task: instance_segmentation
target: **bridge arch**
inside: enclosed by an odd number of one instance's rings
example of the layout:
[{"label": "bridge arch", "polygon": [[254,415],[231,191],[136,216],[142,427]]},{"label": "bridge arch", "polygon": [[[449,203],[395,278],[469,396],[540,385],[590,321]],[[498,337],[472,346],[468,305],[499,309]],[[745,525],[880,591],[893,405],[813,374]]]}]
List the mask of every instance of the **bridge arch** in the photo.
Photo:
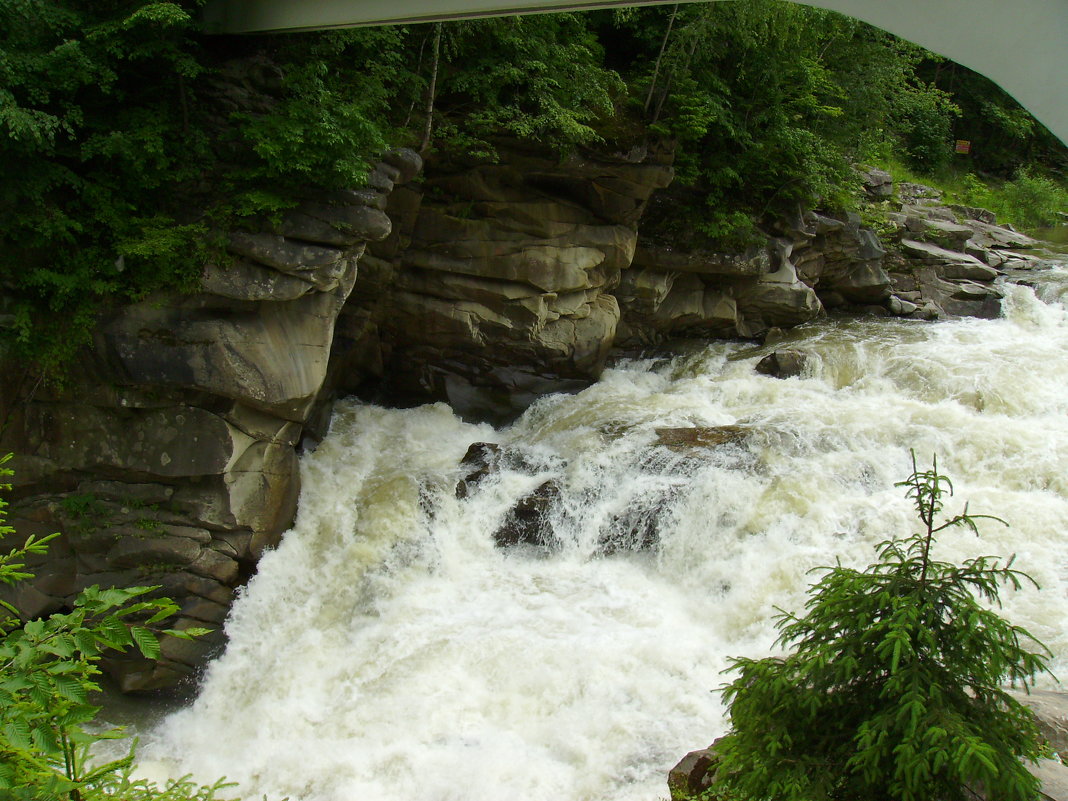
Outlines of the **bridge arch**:
[{"label": "bridge arch", "polygon": [[[1068,144],[1068,0],[844,0],[791,0],[806,5],[836,11],[861,20],[927,48],[988,77],[1017,100],[1063,142]],[[420,22],[522,13],[602,9],[622,6],[671,4],[677,0],[210,0],[205,9],[205,28],[211,33],[241,33],[309,30],[382,24]]]}]

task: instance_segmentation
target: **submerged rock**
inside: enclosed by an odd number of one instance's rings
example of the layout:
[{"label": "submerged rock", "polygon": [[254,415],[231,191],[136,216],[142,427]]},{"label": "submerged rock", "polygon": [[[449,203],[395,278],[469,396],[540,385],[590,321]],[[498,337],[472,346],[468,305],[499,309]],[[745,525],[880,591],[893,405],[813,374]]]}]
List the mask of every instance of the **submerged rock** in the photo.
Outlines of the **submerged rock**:
[{"label": "submerged rock", "polygon": [[[560,497],[560,486],[555,480],[546,480],[531,492],[518,500],[509,511],[499,528],[492,534],[497,547],[527,545],[542,548],[552,548],[556,543],[548,521],[549,513]],[[522,453],[506,449],[495,443],[477,442],[471,444],[460,463],[465,472],[456,485],[455,494],[458,499],[469,499],[484,481],[499,473],[504,468],[534,475],[539,471]]]},{"label": "submerged rock", "polygon": [[811,355],[802,351],[787,349],[775,351],[762,358],[755,367],[756,371],[762,374],[778,378],[786,378],[799,376],[803,374],[806,368],[812,361]]},{"label": "submerged rock", "polygon": [[467,471],[457,484],[455,490],[456,498],[463,499],[469,497],[482,481],[495,472],[504,451],[499,444],[485,442],[471,443],[459,465]]},{"label": "submerged rock", "polygon": [[548,480],[539,485],[535,490],[522,498],[512,507],[501,526],[492,534],[497,547],[509,547],[521,545],[550,549],[559,544],[549,524],[549,516],[552,509],[559,501],[561,494],[559,485],[556,481]]},{"label": "submerged rock", "polygon": [[721,426],[687,427],[681,428],[655,428],[657,439],[655,444],[679,452],[686,452],[698,448],[712,448],[727,444],[741,442],[754,433],[750,427],[742,425],[725,425]]}]

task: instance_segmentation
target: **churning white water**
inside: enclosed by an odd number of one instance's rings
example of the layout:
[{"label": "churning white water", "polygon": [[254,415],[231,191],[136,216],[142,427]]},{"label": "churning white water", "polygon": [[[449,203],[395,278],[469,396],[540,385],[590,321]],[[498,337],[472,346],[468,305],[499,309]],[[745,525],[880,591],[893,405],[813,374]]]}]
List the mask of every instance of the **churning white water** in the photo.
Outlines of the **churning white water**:
[{"label": "churning white water", "polygon": [[[226,623],[231,645],[209,670],[195,704],[164,721],[142,748],[147,768],[210,780],[226,774],[244,797],[320,801],[652,801],[666,796],[665,773],[686,751],[705,746],[726,728],[717,689],[729,656],[769,654],[776,606],[799,611],[814,567],[831,563],[867,564],[878,542],[916,526],[911,509],[896,483],[910,474],[910,447],[926,466],[933,452],[957,489],[948,509],[997,514],[1012,523],[1009,529],[987,520],[981,539],[961,529],[942,534],[939,558],[1013,553],[1043,588],[1007,594],[1005,612],[1051,646],[1056,674],[1068,678],[1068,323],[1065,273],[1053,273],[1039,290],[1010,285],[1005,319],[931,324],[886,320],[821,323],[792,332],[789,345],[817,355],[806,376],[782,380],[758,375],[753,366],[763,353],[734,344],[711,344],[665,359],[621,363],[582,394],[543,398],[512,426],[502,430],[463,423],[442,405],[394,411],[354,402],[339,404],[328,439],[302,461],[304,488],[297,525],[264,561]],[[559,546],[551,551],[496,547],[493,534],[515,503],[551,478],[562,488],[549,519]],[[492,441],[522,454],[526,466],[499,471],[461,501],[454,494],[464,452],[475,441]],[[751,430],[741,442],[679,453],[657,445],[655,428],[729,425]],[[642,519],[654,520],[660,543],[651,550],[626,549],[628,533]]]}]

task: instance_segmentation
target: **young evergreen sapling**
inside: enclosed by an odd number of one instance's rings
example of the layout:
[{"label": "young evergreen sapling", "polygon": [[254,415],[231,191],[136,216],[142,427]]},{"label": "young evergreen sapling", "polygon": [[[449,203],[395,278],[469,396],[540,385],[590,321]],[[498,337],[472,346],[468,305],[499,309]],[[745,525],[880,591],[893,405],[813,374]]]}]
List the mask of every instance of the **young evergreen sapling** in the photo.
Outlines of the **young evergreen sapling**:
[{"label": "young evergreen sapling", "polygon": [[1037,797],[1038,783],[1024,764],[1039,758],[1043,743],[1032,713],[1003,689],[1006,684],[1028,688],[1038,673],[1047,672],[1048,650],[1023,628],[1009,623],[988,606],[998,607],[1001,588],[1036,582],[1013,566],[1014,557],[981,556],[956,565],[931,558],[936,533],[956,525],[977,531],[976,520],[991,517],[963,512],[947,519],[942,516],[943,497],[952,494],[952,484],[936,467],[919,471],[913,454],[913,473],[904,483],[924,528],[918,533],[879,544],[879,560],[862,571],[835,565],[812,587],[803,617],[782,613],[778,618],[779,644],[794,647],[788,657],[731,660],[738,677],[723,688],[732,728],[716,747],[721,758],[711,794],[719,798],[788,801],[819,801],[826,799],[885,801],[963,801],[981,787],[988,798],[1004,801],[1030,801]]}]

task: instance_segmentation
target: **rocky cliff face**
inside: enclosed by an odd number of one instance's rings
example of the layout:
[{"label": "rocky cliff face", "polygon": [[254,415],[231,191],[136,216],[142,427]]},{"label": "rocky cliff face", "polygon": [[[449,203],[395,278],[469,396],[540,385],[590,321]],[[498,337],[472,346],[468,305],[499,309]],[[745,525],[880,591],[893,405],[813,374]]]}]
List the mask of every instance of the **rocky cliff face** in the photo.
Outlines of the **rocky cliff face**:
[{"label": "rocky cliff face", "polygon": [[[292,523],[299,492],[296,445],[325,383],[336,318],[353,288],[367,243],[388,237],[392,224],[383,209],[394,184],[412,179],[422,162],[411,150],[388,154],[372,173],[369,187],[301,205],[273,229],[231,235],[227,249],[231,263],[206,265],[199,293],[153,297],[115,311],[99,324],[94,347],[76,367],[65,391],[4,398],[1,452],[13,451],[17,499],[11,520],[22,535],[63,531],[34,582],[21,585],[16,602],[27,615],[46,613],[67,604],[85,585],[159,585],[182,605],[176,628],[222,624],[236,587],[247,577],[259,555]],[[218,634],[193,641],[167,640],[158,664],[130,657],[109,665],[125,689],[146,689],[170,684],[193,671],[221,641]]]},{"label": "rocky cliff face", "polygon": [[665,158],[574,157],[563,163],[536,154],[511,152],[503,163],[437,169],[418,187],[406,188],[392,196],[389,211],[397,226],[393,237],[373,246],[365,263],[374,265],[362,275],[339,323],[337,387],[354,392],[372,383],[393,402],[447,401],[462,415],[499,421],[514,417],[541,394],[579,389],[596,379],[615,340],[620,311],[614,291],[635,252],[637,221],[652,192],[669,184],[673,173]]},{"label": "rocky cliff face", "polygon": [[[932,318],[947,314],[996,315],[1000,293],[993,281],[1008,268],[1025,264],[1012,250],[1033,244],[977,210],[946,208],[919,186],[893,190],[885,173],[868,174],[869,192],[886,229],[880,239],[853,215],[841,219],[811,211],[778,224],[763,243],[743,253],[718,253],[639,242],[636,228],[647,201],[672,178],[668,155],[577,156],[565,162],[527,151],[512,152],[500,163],[434,167],[416,183],[422,160],[410,151],[397,151],[375,167],[367,187],[306,202],[276,226],[230,236],[228,263],[206,265],[199,293],[156,297],[116,310],[100,323],[94,348],[76,368],[66,391],[15,397],[11,386],[0,388],[3,418],[0,452],[15,451],[17,494],[12,521],[22,535],[63,531],[34,582],[22,586],[15,601],[30,616],[61,608],[85,585],[158,584],[182,605],[176,628],[221,625],[236,589],[293,520],[299,491],[297,443],[326,429],[332,396],[355,393],[398,405],[443,399],[468,417],[507,421],[544,393],[579,390],[597,378],[611,349],[691,336],[755,338],[836,310]],[[126,690],[169,685],[194,671],[222,640],[219,632],[195,641],[167,641],[159,663],[124,656],[109,666]]]}]

